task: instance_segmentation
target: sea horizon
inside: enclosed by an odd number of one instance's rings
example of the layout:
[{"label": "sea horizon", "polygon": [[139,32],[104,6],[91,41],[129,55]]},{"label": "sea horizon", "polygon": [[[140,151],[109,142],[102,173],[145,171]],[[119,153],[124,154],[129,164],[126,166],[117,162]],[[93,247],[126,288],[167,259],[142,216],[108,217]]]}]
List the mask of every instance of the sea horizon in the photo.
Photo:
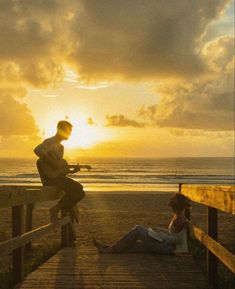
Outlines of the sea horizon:
[{"label": "sea horizon", "polygon": [[[90,172],[83,170],[75,175],[70,175],[70,177],[82,183],[87,191],[112,192],[177,192],[179,183],[196,184],[234,184],[234,157],[182,157],[128,158],[121,158],[117,157],[107,158],[80,157],[73,160],[73,164],[80,161],[81,164],[89,164],[93,167]],[[41,184],[35,163],[36,159],[14,158],[0,158],[0,185],[39,185]]]}]

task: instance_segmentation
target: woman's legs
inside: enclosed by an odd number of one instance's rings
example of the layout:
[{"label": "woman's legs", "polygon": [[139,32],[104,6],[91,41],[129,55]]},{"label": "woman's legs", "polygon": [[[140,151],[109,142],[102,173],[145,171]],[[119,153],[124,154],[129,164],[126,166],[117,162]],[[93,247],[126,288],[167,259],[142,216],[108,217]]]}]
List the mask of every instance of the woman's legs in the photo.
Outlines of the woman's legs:
[{"label": "woman's legs", "polygon": [[168,244],[165,242],[159,242],[148,236],[148,229],[142,226],[138,225],[137,225],[121,239],[116,243],[113,245],[109,247],[102,246],[101,244],[97,246],[100,251],[100,252],[107,253],[123,253],[128,251],[135,252],[148,252],[160,254],[171,254],[173,251],[172,245]]}]

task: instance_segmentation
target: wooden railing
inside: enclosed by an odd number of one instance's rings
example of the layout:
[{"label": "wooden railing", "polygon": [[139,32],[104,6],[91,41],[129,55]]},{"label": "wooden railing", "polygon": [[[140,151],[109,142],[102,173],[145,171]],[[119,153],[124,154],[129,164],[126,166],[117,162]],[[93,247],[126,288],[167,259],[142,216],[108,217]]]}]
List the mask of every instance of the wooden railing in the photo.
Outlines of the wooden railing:
[{"label": "wooden railing", "polygon": [[[235,186],[230,186],[218,185],[214,186],[210,185],[192,185],[180,184],[179,188],[179,192],[188,197],[191,201],[207,206],[207,234],[199,228],[192,225],[191,230],[193,234],[202,244],[206,246],[207,250],[207,266],[208,282],[216,289],[218,288],[218,259],[228,268],[235,274],[235,255],[234,255],[220,244],[217,242],[218,236],[218,210],[234,215],[235,215]],[[190,220],[190,209],[185,213]]]},{"label": "wooden railing", "polygon": [[[5,255],[12,254],[12,268],[13,282],[16,284],[20,282],[24,279],[24,251],[31,248],[31,242],[34,240],[39,238],[53,230],[61,227],[61,244],[63,247],[71,245],[73,244],[75,233],[73,227],[73,222],[68,215],[68,212],[62,212],[62,217],[58,222],[47,224],[35,229],[32,229],[32,216],[34,204],[36,203],[56,200],[62,197],[63,193],[57,190],[53,187],[29,186],[0,186],[0,209],[3,208],[11,207],[12,213],[12,238],[0,243],[0,257]],[[25,223],[23,219],[25,215]],[[23,228],[23,224],[25,224],[25,228]],[[24,214],[24,209],[27,212]]]},{"label": "wooden railing", "polygon": [[[0,243],[0,256],[12,253],[12,258],[13,278],[15,283],[21,282],[24,277],[24,250],[29,249],[32,241],[61,226],[61,243],[62,247],[72,245],[74,239],[73,222],[66,212],[62,212],[62,219],[55,223],[50,223],[32,230],[32,217],[33,207],[34,203],[56,200],[62,197],[63,192],[60,192],[53,187],[29,186],[0,186],[0,209],[3,208],[11,207],[12,211],[12,238]],[[217,242],[217,210],[235,215],[235,186],[222,186],[192,185],[180,184],[179,188],[179,192],[186,196],[192,201],[204,205],[208,207],[208,215],[207,219],[208,227],[207,234],[198,227],[192,226],[192,231],[194,235],[200,242],[206,246],[207,250],[207,261],[208,281],[216,288],[218,287],[217,268],[218,259],[226,265],[231,271],[235,273],[235,256],[229,251]],[[190,210],[186,214],[190,219]],[[26,220],[23,222],[24,215]],[[22,227],[25,222],[25,228]],[[26,209],[26,214],[23,213]]]}]

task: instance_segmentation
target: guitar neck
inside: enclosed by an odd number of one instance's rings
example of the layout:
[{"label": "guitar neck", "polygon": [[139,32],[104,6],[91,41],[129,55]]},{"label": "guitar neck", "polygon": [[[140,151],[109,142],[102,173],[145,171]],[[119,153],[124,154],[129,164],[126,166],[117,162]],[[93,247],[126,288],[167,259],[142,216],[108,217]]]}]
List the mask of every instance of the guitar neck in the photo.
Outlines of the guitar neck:
[{"label": "guitar neck", "polygon": [[68,165],[72,168],[76,168],[78,166],[81,168],[87,168],[87,165]]},{"label": "guitar neck", "polygon": [[80,168],[87,168],[87,165],[79,165]]}]

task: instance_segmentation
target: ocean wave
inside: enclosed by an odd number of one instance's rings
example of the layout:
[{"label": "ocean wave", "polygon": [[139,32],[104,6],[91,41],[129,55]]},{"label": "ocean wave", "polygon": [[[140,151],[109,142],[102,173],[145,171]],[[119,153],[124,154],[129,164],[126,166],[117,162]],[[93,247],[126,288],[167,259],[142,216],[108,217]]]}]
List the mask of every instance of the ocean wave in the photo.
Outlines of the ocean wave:
[{"label": "ocean wave", "polygon": [[[108,184],[134,184],[138,185],[145,184],[178,184],[182,183],[189,184],[234,184],[235,180],[233,179],[212,179],[192,178],[188,179],[178,178],[173,178],[171,179],[149,179],[145,180],[141,179],[116,179],[115,181],[112,179],[85,179],[81,180],[77,179],[76,180],[80,181],[84,184],[103,184],[101,183]],[[26,179],[9,178],[7,179],[0,179],[0,183],[3,184],[24,183],[39,183],[41,182],[39,178],[31,179]]]},{"label": "ocean wave", "polygon": [[[74,175],[72,174],[68,176],[78,179],[90,178],[93,179],[114,179],[131,178],[136,177],[147,179],[155,178],[156,179],[175,179],[173,178],[182,179],[192,179],[190,178],[197,179],[221,179],[234,180],[234,176],[232,175],[214,175],[210,174],[204,175],[197,174],[199,175],[185,174],[164,174],[166,175],[158,174],[133,174],[114,174],[116,173],[108,174],[107,173],[101,174],[91,174],[93,173],[86,174],[82,174]],[[24,178],[22,179],[30,178],[34,179],[35,178],[39,178],[39,174],[35,173],[29,173],[31,174],[26,173],[28,174],[5,175],[0,175],[0,179],[19,179]]]}]

